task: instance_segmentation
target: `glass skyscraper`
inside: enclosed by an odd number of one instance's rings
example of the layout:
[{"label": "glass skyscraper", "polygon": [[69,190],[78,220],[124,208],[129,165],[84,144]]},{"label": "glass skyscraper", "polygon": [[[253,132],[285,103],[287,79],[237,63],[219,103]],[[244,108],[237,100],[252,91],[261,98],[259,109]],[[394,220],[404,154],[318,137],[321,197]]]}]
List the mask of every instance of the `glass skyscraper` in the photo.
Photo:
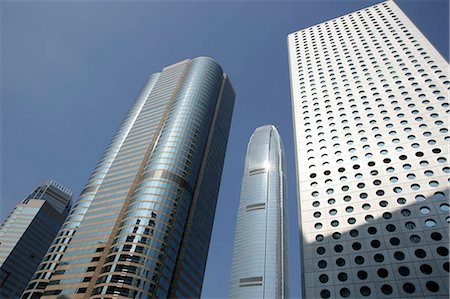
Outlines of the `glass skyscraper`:
[{"label": "glass skyscraper", "polygon": [[16,206],[0,227],[0,298],[18,298],[22,293],[35,272],[40,262],[44,256],[65,219],[71,206],[71,202],[72,192],[66,188],[54,181],[48,181],[38,186],[22,203]]},{"label": "glass skyscraper", "polygon": [[168,297],[200,297],[201,289],[230,125],[235,95],[228,77],[212,58],[199,57],[191,60],[185,60],[165,68],[149,77],[137,99],[120,126],[110,144],[81,193],[80,197],[31,281],[22,298],[69,296],[73,298],[101,298],[114,296],[131,298]]},{"label": "glass skyscraper", "polygon": [[300,236],[302,243],[303,298],[449,298],[449,135],[449,64],[392,0],[387,1],[290,34],[288,39],[296,154]]},{"label": "glass skyscraper", "polygon": [[272,125],[266,125],[256,129],[250,139],[247,149],[236,228],[232,266],[229,285],[229,298],[289,298],[288,252],[287,213],[287,193],[284,151],[281,138],[276,128]]}]

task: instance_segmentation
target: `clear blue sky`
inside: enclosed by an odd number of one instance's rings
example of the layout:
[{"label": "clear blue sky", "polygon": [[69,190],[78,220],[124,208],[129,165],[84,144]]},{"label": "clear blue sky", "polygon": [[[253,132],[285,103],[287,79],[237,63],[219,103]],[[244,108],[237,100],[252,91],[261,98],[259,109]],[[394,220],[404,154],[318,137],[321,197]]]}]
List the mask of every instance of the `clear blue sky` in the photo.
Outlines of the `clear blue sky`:
[{"label": "clear blue sky", "polygon": [[[63,2],[2,1],[0,5],[1,11],[1,191],[0,219],[4,219],[17,202],[23,199],[36,185],[51,177],[72,189],[77,196],[149,74],[181,60],[202,55],[210,56],[218,61],[229,75],[237,95],[210,250],[203,291],[203,298],[222,298],[226,296],[236,218],[246,145],[253,130],[260,125],[271,123],[277,125],[285,143],[288,166],[290,221],[291,292],[293,299],[300,296],[300,279],[295,180],[286,36],[292,32],[374,4],[380,1],[335,1],[259,2],[253,1],[237,2]],[[448,60],[449,27],[449,0],[396,1],[418,27]]]}]

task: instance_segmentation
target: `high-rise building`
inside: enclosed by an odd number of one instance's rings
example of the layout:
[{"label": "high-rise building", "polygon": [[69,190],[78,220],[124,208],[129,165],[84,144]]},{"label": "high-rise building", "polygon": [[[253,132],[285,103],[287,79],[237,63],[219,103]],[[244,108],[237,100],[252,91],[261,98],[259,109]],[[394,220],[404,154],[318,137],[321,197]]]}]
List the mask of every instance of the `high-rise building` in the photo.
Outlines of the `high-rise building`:
[{"label": "high-rise building", "polygon": [[48,181],[38,186],[22,203],[16,206],[0,227],[0,298],[18,298],[22,293],[35,272],[40,262],[44,256],[65,219],[71,206],[71,202],[72,192],[54,181]]},{"label": "high-rise building", "polygon": [[306,298],[392,298],[419,297],[448,298],[449,294],[449,198],[448,191],[449,167],[448,163],[449,65],[393,1],[387,1],[290,34],[288,39],[297,175],[300,236],[301,240],[303,293]]},{"label": "high-rise building", "polygon": [[74,298],[102,298],[112,296],[138,298],[161,297],[199,297],[201,289],[230,125],[235,95],[227,76],[212,58],[199,57],[191,60],[185,60],[165,68],[159,73],[152,74],[122,123],[83,190],[78,201],[53,243],[25,292],[23,298],[67,296]]},{"label": "high-rise building", "polygon": [[256,129],[250,139],[247,149],[237,221],[232,264],[229,287],[229,298],[289,298],[289,276],[287,218],[287,194],[284,149],[281,138],[276,128],[272,125],[266,125]]}]

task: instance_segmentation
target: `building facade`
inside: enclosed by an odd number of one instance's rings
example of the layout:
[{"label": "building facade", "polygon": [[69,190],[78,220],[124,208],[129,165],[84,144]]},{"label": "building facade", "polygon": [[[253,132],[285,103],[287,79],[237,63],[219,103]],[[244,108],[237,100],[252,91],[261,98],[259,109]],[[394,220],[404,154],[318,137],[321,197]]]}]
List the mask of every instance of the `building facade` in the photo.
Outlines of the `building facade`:
[{"label": "building facade", "polygon": [[419,297],[448,298],[449,294],[449,197],[448,130],[449,104],[448,100],[449,80],[449,65],[392,0],[289,34],[288,39],[297,175],[297,181],[302,264],[302,285],[305,298],[394,298]]},{"label": "building facade", "polygon": [[40,262],[44,256],[65,219],[71,206],[71,202],[72,192],[66,188],[54,181],[48,181],[38,186],[22,203],[16,206],[0,227],[0,298],[19,298],[38,267]]},{"label": "building facade", "polygon": [[201,290],[211,231],[233,109],[235,94],[227,76],[212,58],[199,57],[191,60],[185,60],[167,67],[160,73],[152,74],[122,123],[83,190],[78,201],[38,269],[22,298],[68,296],[75,298],[101,298],[113,296],[133,298],[166,297],[199,297]]},{"label": "building facade", "polygon": [[284,150],[281,138],[276,128],[272,125],[266,125],[256,129],[250,139],[247,149],[236,228],[232,266],[229,285],[229,298],[289,298],[289,277],[287,217],[287,193]]}]

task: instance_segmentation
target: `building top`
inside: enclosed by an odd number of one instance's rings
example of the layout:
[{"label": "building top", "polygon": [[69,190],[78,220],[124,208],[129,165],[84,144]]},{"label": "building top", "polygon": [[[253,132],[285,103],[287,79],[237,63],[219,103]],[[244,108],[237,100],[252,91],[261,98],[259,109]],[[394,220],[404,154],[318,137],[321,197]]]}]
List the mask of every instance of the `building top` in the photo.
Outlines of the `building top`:
[{"label": "building top", "polygon": [[393,4],[395,4],[396,3],[392,0],[385,0],[387,1],[382,1],[376,4],[368,6],[358,10],[339,16],[336,17],[332,19],[327,20],[304,28],[300,29],[297,30],[288,34],[288,36],[294,35],[294,34],[299,32],[300,31],[308,30],[313,28],[317,26],[318,25],[331,22],[336,19],[337,19],[350,15],[357,14],[357,13],[368,9],[374,6],[381,5],[384,3]]},{"label": "building top", "polygon": [[29,195],[24,199],[23,203],[26,204],[29,200],[34,199],[38,199],[47,201],[51,205],[59,212],[63,214],[67,214],[71,206],[72,191],[66,187],[65,187],[54,180],[49,180],[39,185],[30,195]]}]

